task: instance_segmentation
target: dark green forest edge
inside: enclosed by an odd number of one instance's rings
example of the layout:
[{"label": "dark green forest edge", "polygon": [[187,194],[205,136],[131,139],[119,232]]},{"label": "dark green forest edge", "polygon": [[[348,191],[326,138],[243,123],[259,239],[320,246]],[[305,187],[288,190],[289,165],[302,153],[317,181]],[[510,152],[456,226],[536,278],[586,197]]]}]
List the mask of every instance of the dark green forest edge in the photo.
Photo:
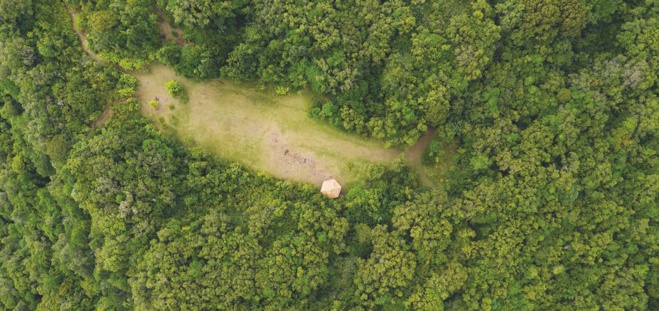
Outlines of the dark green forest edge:
[{"label": "dark green forest edge", "polygon": [[[352,0],[279,1],[125,0],[0,0],[0,263],[0,309],[7,310],[555,310],[659,310],[659,181],[658,138],[659,7],[656,1],[587,0],[395,1]],[[373,167],[368,178],[338,200],[328,201],[312,186],[274,179],[214,158],[199,150],[186,148],[162,134],[139,114],[135,79],[121,71],[143,68],[156,60],[174,68],[179,74],[199,79],[226,78],[312,91],[318,96],[311,114],[345,130],[384,140],[393,146],[411,145],[431,126],[438,132],[427,158],[442,157],[443,146],[460,146],[444,187],[423,190],[407,166]],[[183,30],[185,45],[167,40],[157,29],[163,18]],[[83,53],[73,27],[88,35],[89,48],[103,59],[100,63]],[[102,126],[93,125],[105,107],[112,107],[112,117]],[[73,23],[67,9],[76,13]]]}]

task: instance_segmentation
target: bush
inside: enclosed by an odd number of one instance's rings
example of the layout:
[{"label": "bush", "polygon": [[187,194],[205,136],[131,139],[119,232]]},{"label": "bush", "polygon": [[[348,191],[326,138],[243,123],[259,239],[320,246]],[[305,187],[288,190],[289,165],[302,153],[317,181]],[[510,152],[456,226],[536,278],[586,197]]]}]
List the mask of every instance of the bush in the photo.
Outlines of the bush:
[{"label": "bush", "polygon": [[183,85],[179,82],[175,80],[171,80],[167,82],[166,81],[165,87],[169,95],[173,97],[178,97],[184,90],[184,89]]},{"label": "bush", "polygon": [[159,102],[155,100],[151,100],[150,102],[149,100],[149,105],[153,110],[157,110],[160,104]]},{"label": "bush", "polygon": [[179,82],[175,80],[171,80],[167,82],[166,81],[165,87],[169,95],[180,100],[183,103],[187,103],[188,99],[189,99],[187,93],[186,93],[183,85]]},{"label": "bush", "polygon": [[289,93],[290,89],[289,87],[279,86],[277,86],[275,90],[276,94],[279,95],[287,95]]}]

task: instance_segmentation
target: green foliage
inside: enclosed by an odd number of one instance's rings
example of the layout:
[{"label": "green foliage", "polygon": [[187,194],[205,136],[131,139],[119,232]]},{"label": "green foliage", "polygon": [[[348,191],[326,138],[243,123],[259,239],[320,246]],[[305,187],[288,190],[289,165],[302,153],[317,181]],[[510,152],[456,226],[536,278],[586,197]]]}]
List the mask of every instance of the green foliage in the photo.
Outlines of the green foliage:
[{"label": "green foliage", "polygon": [[90,48],[97,53],[105,60],[120,64],[124,68],[128,70],[140,69],[144,67],[158,47],[159,41],[157,23],[157,18],[150,1],[106,1],[95,5],[80,3],[81,10],[80,15],[83,27],[82,31],[87,31]]},{"label": "green foliage", "polygon": [[[329,201],[313,186],[275,179],[183,147],[140,116],[136,79],[110,65],[99,64],[83,56],[66,7],[61,2],[0,0],[0,253],[0,310],[226,309],[231,310],[654,310],[659,308],[658,206],[659,180],[659,101],[656,74],[659,70],[659,28],[656,5],[646,2],[552,0],[540,2],[517,0],[490,2],[426,1],[158,1],[156,13],[152,1],[66,1],[95,52],[124,68],[140,68],[155,58],[188,77],[213,78],[220,76],[309,89],[318,96],[309,114],[348,131],[381,138],[391,145],[413,144],[431,125],[441,134],[428,148],[429,164],[441,167],[447,141],[457,148],[455,166],[449,169],[444,189],[422,190],[404,161],[369,168],[363,181],[347,185],[343,197]],[[175,26],[183,26],[187,46],[161,42],[156,25],[163,11]],[[174,98],[186,99],[184,86],[169,80],[166,88]],[[111,118],[101,126],[91,126],[105,105],[111,105]]]},{"label": "green foliage", "polygon": [[149,102],[149,107],[150,107],[155,110],[157,110],[159,108],[160,104],[157,100],[152,100],[150,101]]},{"label": "green foliage", "polygon": [[177,97],[181,95],[184,91],[184,89],[183,85],[179,82],[175,80],[171,80],[166,82],[165,87],[169,95],[173,97]]},{"label": "green foliage", "polygon": [[242,1],[214,1],[216,2],[193,0],[158,0],[160,6],[165,8],[173,17],[176,24],[181,24],[187,27],[198,27],[202,28],[209,27],[221,27],[234,16],[233,10],[237,9],[242,3]]},{"label": "green foliage", "polygon": [[290,89],[289,87],[279,86],[278,85],[275,89],[275,93],[278,95],[285,95],[289,93]]},{"label": "green foliage", "polygon": [[165,83],[165,87],[169,95],[180,100],[184,103],[187,103],[188,99],[188,95],[187,92],[182,84],[178,81],[174,80],[170,80]]}]

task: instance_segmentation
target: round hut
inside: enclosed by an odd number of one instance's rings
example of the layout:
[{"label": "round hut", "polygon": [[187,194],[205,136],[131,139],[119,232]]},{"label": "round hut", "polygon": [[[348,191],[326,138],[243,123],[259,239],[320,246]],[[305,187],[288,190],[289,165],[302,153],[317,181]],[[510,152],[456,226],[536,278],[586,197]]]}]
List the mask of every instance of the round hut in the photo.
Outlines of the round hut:
[{"label": "round hut", "polygon": [[335,179],[331,179],[329,180],[325,180],[322,185],[321,189],[321,193],[325,194],[327,197],[333,199],[339,197],[341,190],[341,186]]}]

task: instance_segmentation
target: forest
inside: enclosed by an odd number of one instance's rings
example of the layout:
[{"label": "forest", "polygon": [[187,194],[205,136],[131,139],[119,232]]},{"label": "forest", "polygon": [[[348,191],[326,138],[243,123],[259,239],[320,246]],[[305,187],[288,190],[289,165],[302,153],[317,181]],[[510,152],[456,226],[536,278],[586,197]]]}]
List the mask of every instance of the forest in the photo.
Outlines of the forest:
[{"label": "forest", "polygon": [[[659,2],[648,0],[313,0],[0,0],[0,310],[659,310]],[[366,179],[352,185],[338,200],[327,200],[314,185],[277,179],[180,143],[162,132],[140,113],[135,72],[156,63],[166,64],[182,76],[199,80],[221,78],[272,86],[280,93],[308,90],[316,96],[309,115],[340,129],[402,148],[412,145],[431,128],[437,133],[425,155],[425,164],[439,166],[449,146],[458,146],[441,187],[425,188],[405,162],[370,167]],[[112,115],[104,123],[96,122],[108,108]],[[163,34],[165,23],[176,28]]]}]

